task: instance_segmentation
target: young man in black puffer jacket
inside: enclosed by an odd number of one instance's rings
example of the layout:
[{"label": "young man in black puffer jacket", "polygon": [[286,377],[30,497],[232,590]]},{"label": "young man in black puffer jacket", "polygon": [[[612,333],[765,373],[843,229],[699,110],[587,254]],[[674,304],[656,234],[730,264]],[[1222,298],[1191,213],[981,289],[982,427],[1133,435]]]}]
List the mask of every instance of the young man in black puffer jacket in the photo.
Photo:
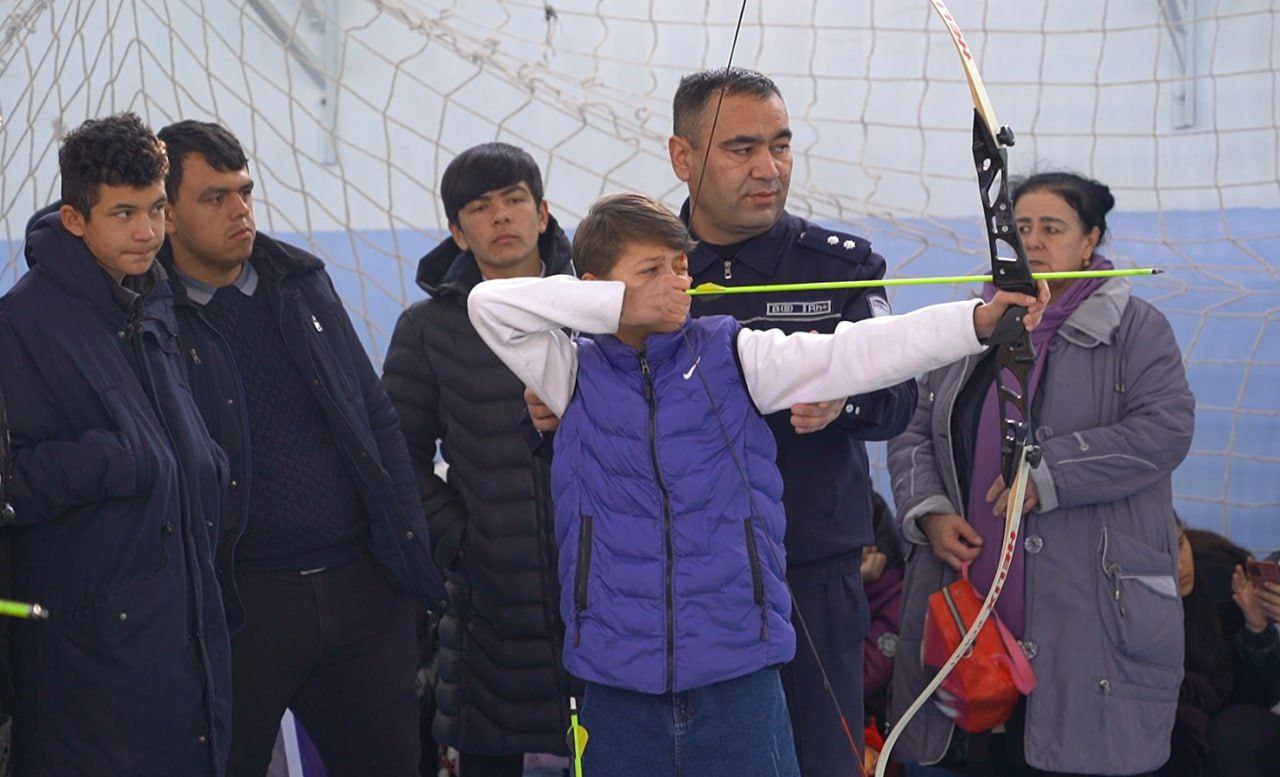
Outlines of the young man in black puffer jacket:
[{"label": "young man in black puffer jacket", "polygon": [[[410,306],[397,323],[385,363],[383,382],[402,419],[432,536],[435,560],[445,574],[451,605],[439,628],[440,648],[432,681],[436,706],[433,732],[438,742],[457,748],[467,777],[521,775],[524,752],[564,752],[569,681],[561,666],[562,625],[558,612],[559,592],[549,488],[550,439],[544,443],[526,418],[522,384],[479,338],[467,316],[467,297],[474,286],[487,278],[573,274],[567,238],[549,214],[538,166],[525,151],[503,143],[487,143],[462,152],[447,168],[440,187],[451,235],[419,263],[418,283],[432,298]],[[447,481],[433,471],[438,442],[449,465]]]}]

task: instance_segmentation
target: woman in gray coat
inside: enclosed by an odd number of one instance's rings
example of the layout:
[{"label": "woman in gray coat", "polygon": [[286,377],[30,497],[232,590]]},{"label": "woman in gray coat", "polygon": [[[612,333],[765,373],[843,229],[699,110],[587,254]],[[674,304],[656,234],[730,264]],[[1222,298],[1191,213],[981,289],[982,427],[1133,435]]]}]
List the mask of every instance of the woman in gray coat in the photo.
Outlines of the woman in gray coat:
[{"label": "woman in gray coat", "polygon": [[[1019,640],[1039,682],[1000,731],[966,735],[936,706],[927,704],[909,724],[895,752],[898,758],[968,775],[1145,774],[1166,761],[1184,661],[1182,615],[1176,580],[1178,545],[1170,476],[1189,450],[1194,422],[1194,401],[1187,384],[1179,349],[1168,321],[1152,305],[1133,297],[1125,279],[1051,283],[1054,299],[1033,339],[1038,357],[1031,381],[1035,436],[1044,456],[1028,484],[1021,544],[996,612]],[[1008,492],[1000,475],[993,351],[933,371],[920,381],[919,407],[907,432],[889,443],[889,465],[896,504],[911,548],[903,592],[900,637],[889,718],[897,719],[930,678],[919,659],[928,595],[953,582],[964,563],[982,595],[995,575]],[[1106,186],[1072,174],[1035,175],[1014,189],[1015,215],[1033,271],[1107,269],[1112,264],[1095,251],[1106,235],[1105,216],[1115,202]]]}]

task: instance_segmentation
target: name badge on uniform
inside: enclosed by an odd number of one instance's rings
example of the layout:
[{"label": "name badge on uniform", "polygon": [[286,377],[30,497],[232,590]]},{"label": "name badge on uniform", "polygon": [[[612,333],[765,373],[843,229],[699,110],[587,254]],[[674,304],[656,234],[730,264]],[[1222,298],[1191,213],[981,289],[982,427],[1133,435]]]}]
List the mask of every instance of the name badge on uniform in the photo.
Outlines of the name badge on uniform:
[{"label": "name badge on uniform", "polygon": [[832,300],[815,300],[814,301],[768,302],[766,310],[767,316],[779,318],[794,317],[807,317],[830,314],[832,310]]}]

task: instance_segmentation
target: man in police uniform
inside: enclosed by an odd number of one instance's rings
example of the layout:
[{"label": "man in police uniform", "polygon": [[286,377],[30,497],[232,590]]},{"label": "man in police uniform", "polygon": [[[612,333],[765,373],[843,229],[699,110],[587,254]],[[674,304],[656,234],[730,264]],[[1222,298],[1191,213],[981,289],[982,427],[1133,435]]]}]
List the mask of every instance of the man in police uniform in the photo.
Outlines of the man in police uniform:
[{"label": "man in police uniform", "polygon": [[[862,710],[862,646],[870,621],[860,575],[861,548],[874,544],[868,460],[864,440],[885,440],[904,431],[917,404],[914,380],[881,391],[793,408],[767,417],[777,440],[788,525],[786,539],[788,578],[798,602],[796,658],[782,672],[803,776],[858,774],[858,767],[814,657],[815,649],[861,750]],[[885,262],[863,238],[819,227],[784,211],[793,160],[787,110],[777,86],[765,75],[738,68],[698,72],[683,78],[673,101],[674,134],[668,146],[675,175],[688,184],[691,197],[681,211],[699,245],[688,261],[694,284],[713,282],[726,286],[876,279],[885,275]],[[831,333],[837,324],[890,313],[883,289],[694,297],[692,315],[730,314],[749,327]],[[707,138],[723,91],[713,138]],[[814,649],[803,634],[807,625]]]},{"label": "man in police uniform", "polygon": [[[904,431],[916,407],[916,382],[910,380],[883,391],[795,407],[766,417],[777,440],[788,526],[785,540],[789,581],[799,606],[793,618],[799,637],[795,659],[782,672],[802,775],[847,777],[860,771],[823,680],[823,669],[862,751],[862,649],[870,618],[860,575],[861,548],[874,544],[869,466],[864,441],[888,439]],[[775,82],[755,71],[733,68],[694,73],[683,78],[673,101],[674,132],[668,146],[675,175],[688,184],[690,195],[680,214],[700,243],[688,261],[694,285],[713,281],[724,286],[878,279],[885,275],[885,262],[863,238],[822,228],[784,211],[792,165],[788,114]],[[748,327],[831,333],[840,321],[854,321],[891,312],[882,289],[694,297],[692,315],[729,314]],[[533,394],[525,393],[536,426],[545,432],[558,422]],[[706,146],[719,102],[710,154]]]}]

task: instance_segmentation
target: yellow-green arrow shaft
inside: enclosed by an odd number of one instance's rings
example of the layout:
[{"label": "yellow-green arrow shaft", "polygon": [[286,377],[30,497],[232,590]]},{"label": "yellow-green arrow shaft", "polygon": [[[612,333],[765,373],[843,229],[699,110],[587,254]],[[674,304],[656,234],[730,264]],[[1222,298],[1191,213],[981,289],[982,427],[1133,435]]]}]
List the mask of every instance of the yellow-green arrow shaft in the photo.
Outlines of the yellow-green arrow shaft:
[{"label": "yellow-green arrow shaft", "polygon": [[0,599],[0,616],[28,619],[47,619],[48,611],[40,605]]},{"label": "yellow-green arrow shaft", "polygon": [[[809,291],[903,286],[954,285],[974,283],[988,283],[993,280],[991,275],[968,275],[964,276],[943,276],[923,278],[897,278],[873,280],[843,281],[737,286],[727,287],[712,283],[701,284],[687,291],[689,295],[700,296],[780,292],[785,291]],[[1032,277],[1038,280],[1056,280],[1140,276],[1159,274],[1161,270],[1154,268],[1034,273]]]}]

